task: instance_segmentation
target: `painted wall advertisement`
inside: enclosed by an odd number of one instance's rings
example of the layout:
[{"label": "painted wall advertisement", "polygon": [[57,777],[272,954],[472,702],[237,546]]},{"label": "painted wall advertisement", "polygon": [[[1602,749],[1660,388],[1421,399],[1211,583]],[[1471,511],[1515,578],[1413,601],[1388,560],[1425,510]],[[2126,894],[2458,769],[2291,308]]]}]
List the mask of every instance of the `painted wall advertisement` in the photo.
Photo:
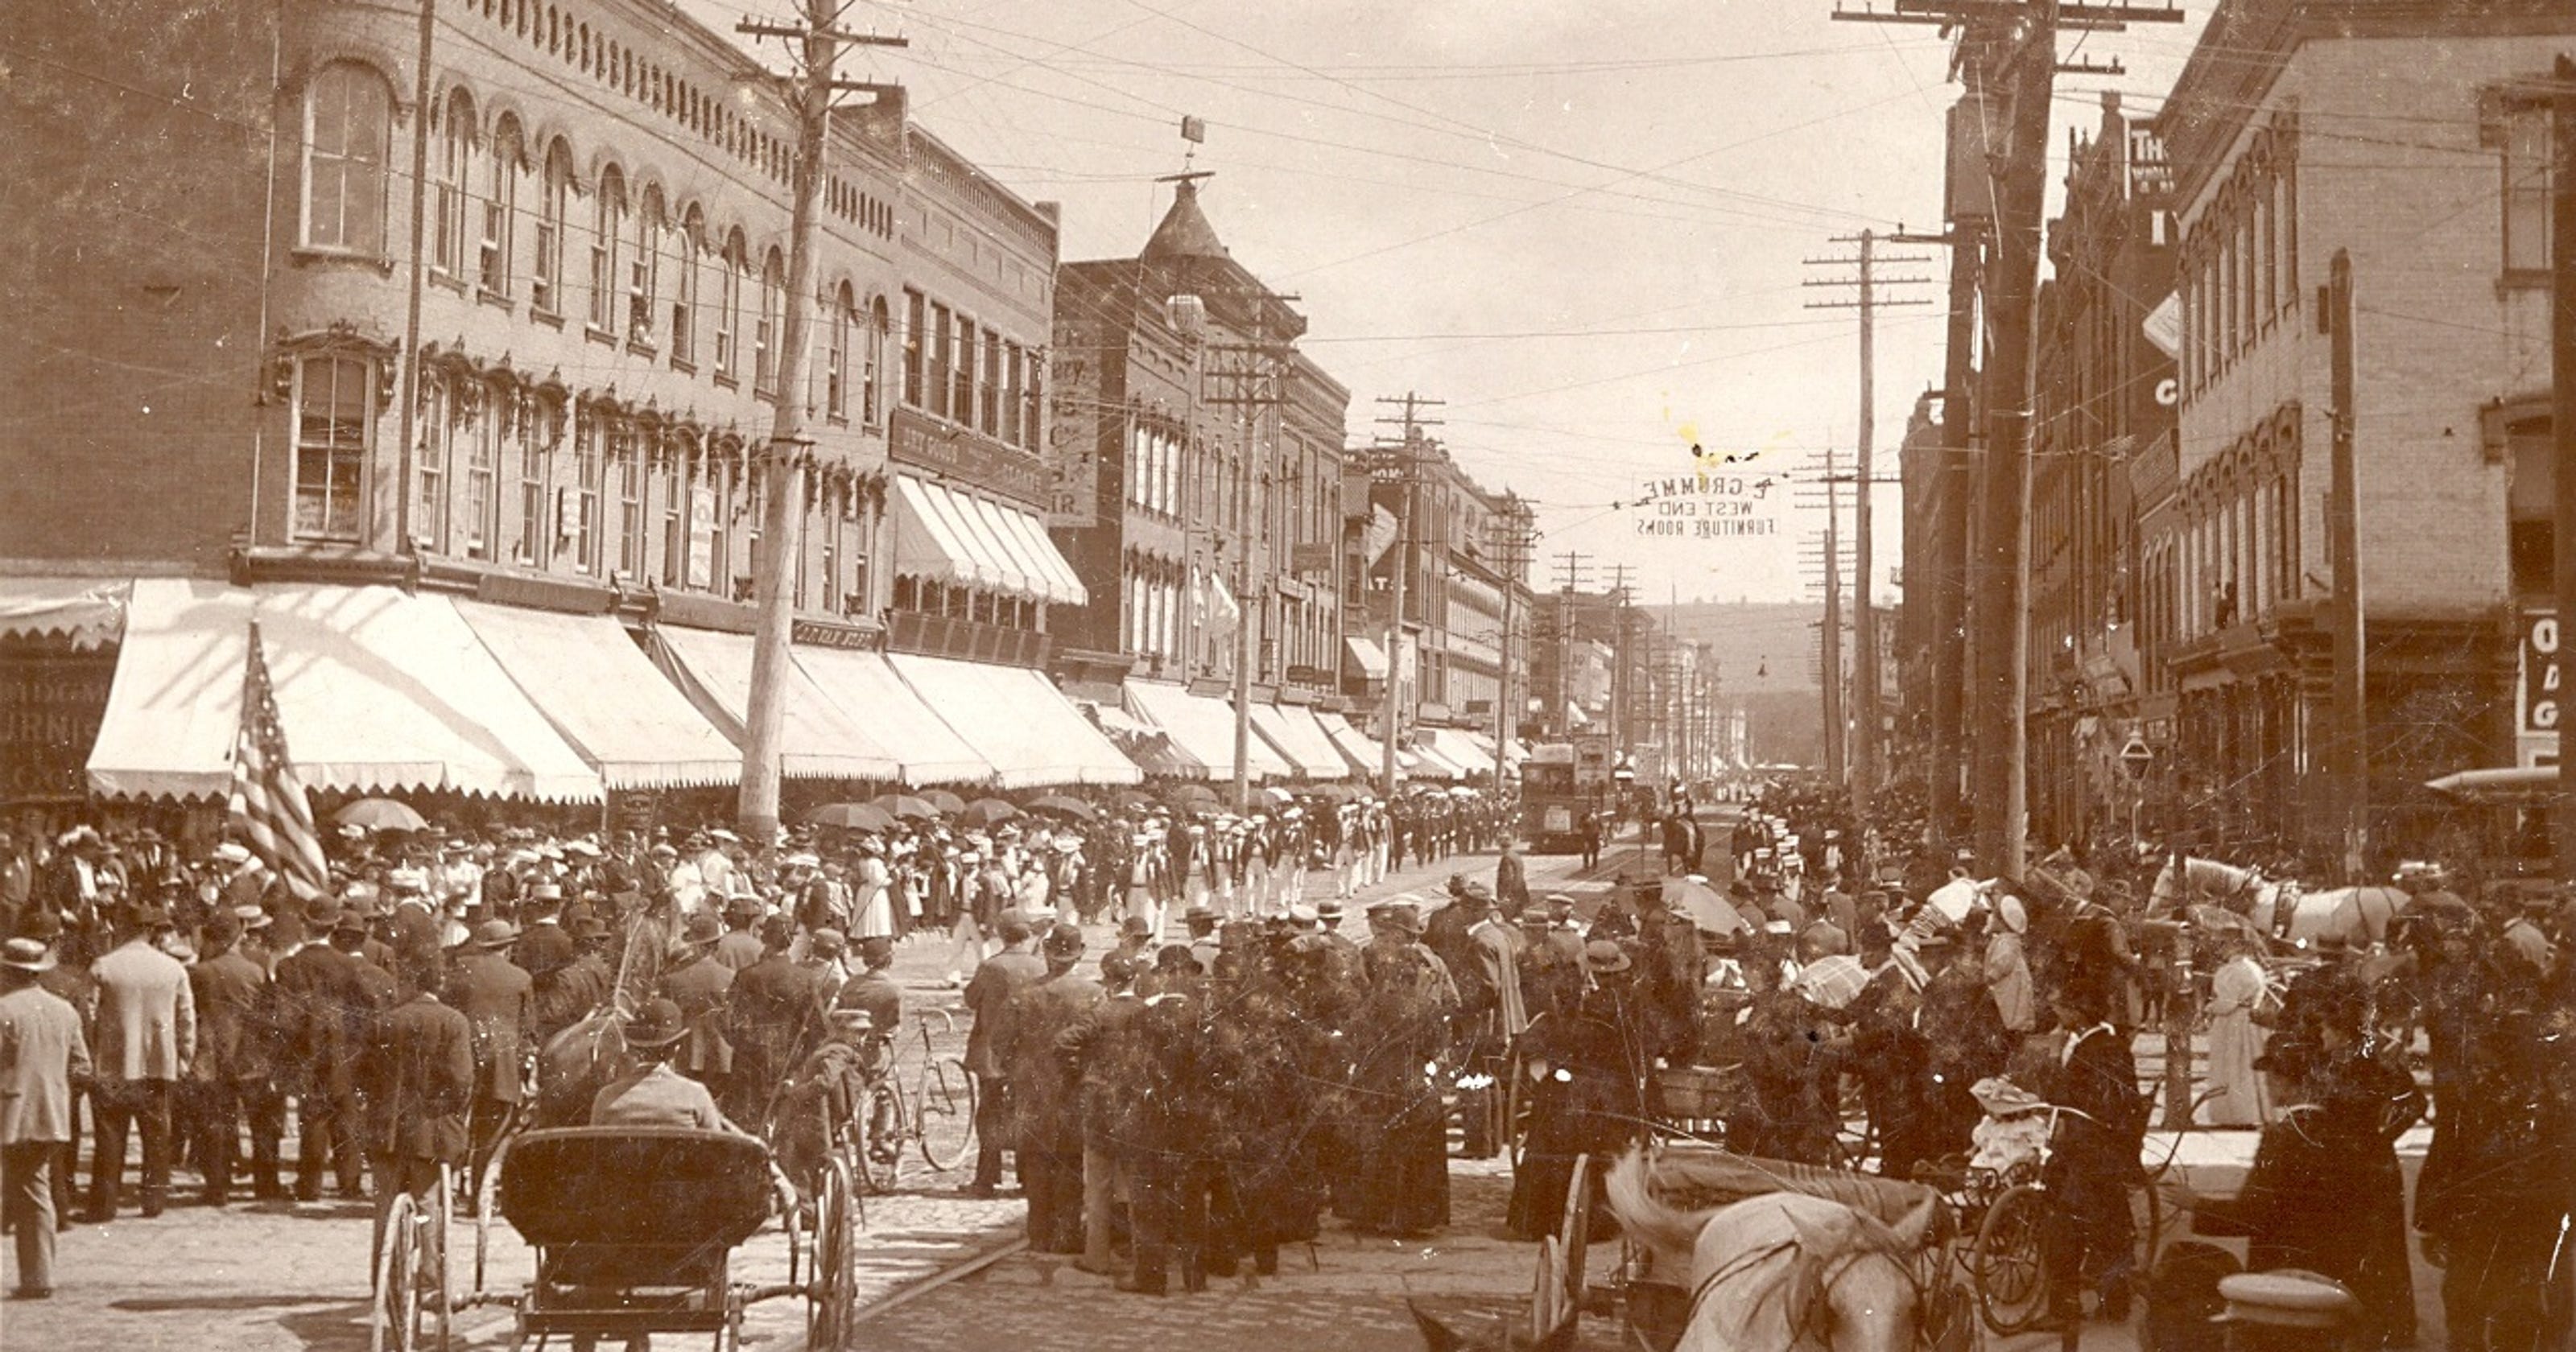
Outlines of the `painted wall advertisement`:
[{"label": "painted wall advertisement", "polygon": [[2559,751],[2559,726],[2565,708],[2559,624],[2553,610],[2525,611],[2521,618],[2518,671],[2517,764],[2526,767],[2556,765]]}]

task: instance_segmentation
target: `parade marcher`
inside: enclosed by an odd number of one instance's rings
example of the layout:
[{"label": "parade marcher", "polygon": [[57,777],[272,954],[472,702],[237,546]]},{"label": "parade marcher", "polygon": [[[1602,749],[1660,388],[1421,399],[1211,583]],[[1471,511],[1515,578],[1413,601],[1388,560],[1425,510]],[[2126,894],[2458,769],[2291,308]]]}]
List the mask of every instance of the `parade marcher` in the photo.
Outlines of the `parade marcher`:
[{"label": "parade marcher", "polygon": [[965,988],[964,1001],[973,1017],[964,1058],[967,1070],[977,1078],[977,1166],[967,1193],[980,1197],[994,1196],[1002,1181],[1003,1152],[1009,1147],[1009,1127],[1012,1120],[1006,1058],[1009,1013],[1019,991],[1046,974],[1045,960],[1030,949],[1033,936],[1029,924],[1015,913],[999,917],[998,928],[1004,949],[982,962]]},{"label": "parade marcher", "polygon": [[471,1165],[467,1182],[469,1197],[480,1198],[484,1176],[503,1127],[524,1097],[526,1059],[531,1049],[535,1014],[533,978],[510,958],[509,951],[520,935],[508,920],[494,918],[481,923],[451,965],[445,986],[446,1004],[467,1021],[471,1032],[474,1078],[468,1113]]},{"label": "parade marcher", "polygon": [[53,1295],[57,1226],[54,1173],[74,1136],[73,1085],[89,1077],[92,1067],[78,1010],[42,985],[41,977],[56,964],[44,941],[20,936],[0,943],[0,1223],[13,1232],[16,1264],[12,1299],[44,1299]]},{"label": "parade marcher", "polygon": [[1008,1013],[1003,1056],[1013,1108],[1013,1138],[1018,1172],[1028,1204],[1027,1223],[1031,1249],[1044,1253],[1082,1253],[1083,1138],[1078,1066],[1060,1047],[1060,1037],[1104,997],[1101,985],[1079,971],[1084,941],[1078,925],[1060,923],[1049,931],[1042,946],[1045,974],[1014,994]]},{"label": "parade marcher", "polygon": [[195,1054],[196,1010],[185,966],[156,948],[154,941],[170,924],[168,914],[147,903],[134,909],[122,929],[123,942],[91,965],[98,996],[92,1043],[95,1055],[90,1097],[96,1115],[96,1144],[86,1218],[96,1223],[113,1219],[117,1211],[129,1130],[141,1136],[142,1210],[147,1218],[160,1215],[166,1205],[173,1155],[173,1094]]},{"label": "parade marcher", "polygon": [[440,1184],[440,1167],[464,1164],[469,1152],[468,1109],[476,1091],[475,1030],[466,1016],[438,1001],[439,970],[433,953],[412,951],[397,959],[397,1002],[378,1017],[362,1058],[362,1080],[370,1122],[367,1137],[376,1195],[373,1255],[381,1254],[393,1199],[406,1193],[425,1205]]},{"label": "parade marcher", "polygon": [[[206,950],[187,972],[199,1026],[198,1053],[189,1069],[187,1118],[197,1128],[193,1148],[204,1181],[203,1200],[211,1206],[226,1205],[237,1160],[244,1109],[259,1112],[271,1071],[262,1023],[268,972],[237,950],[241,923],[228,912],[219,912],[200,932]],[[278,1176],[278,1137],[253,1128],[252,1178],[274,1192]]]}]

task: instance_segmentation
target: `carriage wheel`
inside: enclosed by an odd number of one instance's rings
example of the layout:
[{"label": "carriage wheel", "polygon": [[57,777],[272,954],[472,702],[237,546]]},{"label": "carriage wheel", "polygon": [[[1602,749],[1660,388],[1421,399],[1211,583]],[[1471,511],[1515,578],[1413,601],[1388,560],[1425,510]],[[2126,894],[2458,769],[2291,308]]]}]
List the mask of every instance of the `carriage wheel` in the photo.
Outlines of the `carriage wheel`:
[{"label": "carriage wheel", "polygon": [[846,1342],[856,1314],[855,1246],[852,1222],[854,1180],[847,1160],[835,1157],[824,1166],[816,1181],[816,1222],[810,1280],[807,1285],[809,1348],[839,1350]]},{"label": "carriage wheel", "polygon": [[409,1194],[396,1196],[387,1211],[369,1304],[369,1352],[410,1352],[417,1346],[415,1320],[419,1302],[417,1252],[412,1232],[419,1219],[417,1204]]},{"label": "carriage wheel", "polygon": [[919,1101],[911,1105],[918,1116],[919,1139],[922,1156],[933,1169],[944,1172],[955,1168],[972,1153],[978,1099],[976,1083],[958,1058],[949,1055],[930,1062],[924,1068]]},{"label": "carriage wheel", "polygon": [[898,1083],[887,1078],[872,1085],[863,1097],[853,1135],[855,1166],[867,1189],[879,1193],[891,1192],[898,1184],[903,1152],[906,1105]]},{"label": "carriage wheel", "polygon": [[2133,1278],[2138,1284],[2138,1293],[2142,1295],[2145,1289],[2143,1283],[2154,1270],[2162,1239],[2163,1209],[2158,1181],[2150,1177],[2129,1189],[2129,1201],[2134,1232],[2134,1261]]},{"label": "carriage wheel", "polygon": [[2049,1203],[2043,1189],[2025,1183],[2008,1189],[1990,1206],[1978,1230],[1969,1264],[1981,1317],[1992,1332],[2005,1337],[2023,1331],[2038,1320],[2046,1305],[2042,1253],[2043,1231]]},{"label": "carriage wheel", "polygon": [[1564,1299],[1569,1272],[1564,1255],[1555,1235],[1541,1236],[1538,1247],[1536,1275],[1531,1304],[1532,1337],[1540,1337],[1565,1320],[1577,1316],[1580,1307],[1569,1307]]},{"label": "carriage wheel", "polygon": [[[1586,1293],[1588,1242],[1592,1205],[1594,1156],[1580,1153],[1576,1158],[1571,1175],[1558,1237],[1558,1249],[1563,1259],[1562,1305],[1567,1312],[1580,1312]],[[1540,1325],[1536,1331],[1537,1337],[1552,1332],[1555,1324]]]},{"label": "carriage wheel", "polygon": [[453,1166],[441,1163],[435,1199],[418,1235],[420,1250],[419,1266],[425,1277],[421,1284],[426,1317],[434,1322],[436,1332],[432,1346],[439,1352],[447,1352],[451,1339],[452,1303],[447,1248],[454,1207],[454,1175]]}]

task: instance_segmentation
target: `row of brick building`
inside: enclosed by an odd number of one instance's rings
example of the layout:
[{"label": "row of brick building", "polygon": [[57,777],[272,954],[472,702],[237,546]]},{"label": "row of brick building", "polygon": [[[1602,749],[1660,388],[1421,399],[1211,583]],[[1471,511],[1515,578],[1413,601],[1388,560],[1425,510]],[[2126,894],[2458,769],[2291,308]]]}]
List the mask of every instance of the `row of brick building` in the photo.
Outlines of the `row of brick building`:
[{"label": "row of brick building", "polygon": [[[2563,4],[2499,0],[2393,5],[2352,0],[2225,0],[2156,115],[2140,119],[2106,96],[2095,127],[2076,135],[2039,308],[2029,533],[2031,824],[2042,843],[2084,843],[2175,823],[2198,848],[2297,857],[2322,867],[2342,852],[2333,711],[2330,340],[2319,313],[2331,258],[2347,252],[2354,277],[2358,554],[2364,602],[2372,846],[2379,853],[2476,847],[2428,780],[2462,769],[2554,760],[2555,740],[2521,692],[2551,605],[2547,222],[2549,114],[2526,93],[2576,33]],[[1929,526],[1939,425],[1919,417],[1909,441],[1909,527]],[[1914,661],[1928,661],[1929,633],[1913,624]],[[1908,581],[1935,565],[1909,548]]]},{"label": "row of brick building", "polygon": [[[219,694],[240,644],[209,636],[258,620],[295,740],[351,747],[335,786],[551,796],[553,744],[476,728],[491,712],[429,658],[466,625],[608,791],[722,783],[742,712],[767,439],[778,400],[804,399],[811,443],[795,562],[789,775],[811,780],[1094,782],[1149,770],[1228,778],[1234,753],[1197,729],[1248,644],[1266,775],[1347,774],[1326,733],[1362,750],[1384,680],[1408,681],[1398,732],[1492,715],[1505,658],[1499,628],[1452,617],[1446,587],[1495,612],[1507,579],[1467,542],[1398,625],[1401,672],[1376,640],[1369,475],[1343,454],[1349,392],[1293,346],[1306,320],[1224,250],[1188,181],[1136,258],[1060,264],[1057,208],[1023,200],[924,128],[895,87],[836,114],[825,157],[812,296],[785,294],[796,123],[786,87],[723,37],[653,0],[450,0],[423,14],[316,0],[186,9],[110,0],[51,13],[17,33],[0,173],[32,193],[6,221],[5,302],[21,324],[0,365],[0,652],[11,801],[205,795]],[[649,664],[721,738],[656,736],[556,710],[636,681]],[[411,701],[419,745],[397,750],[295,724],[364,716],[310,693],[337,682],[344,695]],[[812,342],[803,388],[785,389],[784,323],[806,305]],[[1063,731],[1080,753],[1034,738],[944,736],[1001,720]],[[911,731],[866,726],[883,702],[910,708]],[[1461,480],[1464,497],[1492,513],[1508,502]]]}]

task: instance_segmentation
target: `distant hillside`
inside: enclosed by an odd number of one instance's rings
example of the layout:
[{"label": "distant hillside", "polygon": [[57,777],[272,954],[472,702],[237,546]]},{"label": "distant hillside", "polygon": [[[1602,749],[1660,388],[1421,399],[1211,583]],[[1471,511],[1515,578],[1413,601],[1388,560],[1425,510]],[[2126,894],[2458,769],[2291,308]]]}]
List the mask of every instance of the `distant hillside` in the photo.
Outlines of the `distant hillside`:
[{"label": "distant hillside", "polygon": [[1652,608],[1669,631],[1685,642],[1709,644],[1718,664],[1721,699],[1747,708],[1750,752],[1754,760],[1821,763],[1821,716],[1816,643],[1823,614],[1821,604],[1731,603],[1693,603]]}]

